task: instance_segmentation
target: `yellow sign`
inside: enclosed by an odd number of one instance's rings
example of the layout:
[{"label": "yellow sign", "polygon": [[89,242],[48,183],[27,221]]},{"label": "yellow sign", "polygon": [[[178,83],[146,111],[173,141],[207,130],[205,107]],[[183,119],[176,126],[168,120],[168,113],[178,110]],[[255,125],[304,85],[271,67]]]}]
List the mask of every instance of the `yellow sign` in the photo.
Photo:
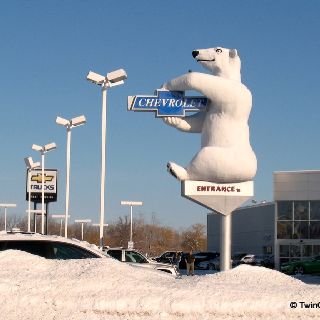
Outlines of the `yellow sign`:
[{"label": "yellow sign", "polygon": [[[42,175],[43,174],[39,173],[36,175],[32,175],[31,177],[31,181],[34,181],[38,183],[42,183]],[[44,176],[44,182],[51,182],[53,180],[54,176],[48,175],[48,177],[45,173]]]}]

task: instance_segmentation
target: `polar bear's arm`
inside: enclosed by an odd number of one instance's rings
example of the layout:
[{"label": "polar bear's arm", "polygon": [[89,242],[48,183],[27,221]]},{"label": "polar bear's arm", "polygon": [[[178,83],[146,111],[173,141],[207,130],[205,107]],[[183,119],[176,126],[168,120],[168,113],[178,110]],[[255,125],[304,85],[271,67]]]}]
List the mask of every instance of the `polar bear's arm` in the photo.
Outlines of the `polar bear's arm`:
[{"label": "polar bear's arm", "polygon": [[182,118],[178,117],[164,117],[163,120],[165,123],[176,128],[181,131],[185,132],[196,133],[201,133],[202,131],[203,124],[205,117],[205,112],[198,112],[196,114]]},{"label": "polar bear's arm", "polygon": [[[208,74],[201,73],[195,72],[190,72],[172,80],[164,84],[162,88],[173,91],[178,91],[195,90],[201,93],[212,101],[218,101],[220,102],[226,99],[228,100],[230,96],[233,96],[239,87],[245,88],[245,86],[240,82]],[[246,90],[249,94],[251,93],[247,90]]]}]

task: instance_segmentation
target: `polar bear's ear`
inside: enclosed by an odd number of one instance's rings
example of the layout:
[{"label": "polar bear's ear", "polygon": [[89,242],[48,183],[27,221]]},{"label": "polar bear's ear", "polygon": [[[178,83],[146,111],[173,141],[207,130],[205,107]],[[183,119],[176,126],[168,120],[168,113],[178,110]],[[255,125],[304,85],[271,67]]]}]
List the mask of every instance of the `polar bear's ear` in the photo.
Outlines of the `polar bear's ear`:
[{"label": "polar bear's ear", "polygon": [[234,58],[239,55],[238,54],[238,53],[236,49],[230,49],[229,52],[229,56],[230,58]]}]

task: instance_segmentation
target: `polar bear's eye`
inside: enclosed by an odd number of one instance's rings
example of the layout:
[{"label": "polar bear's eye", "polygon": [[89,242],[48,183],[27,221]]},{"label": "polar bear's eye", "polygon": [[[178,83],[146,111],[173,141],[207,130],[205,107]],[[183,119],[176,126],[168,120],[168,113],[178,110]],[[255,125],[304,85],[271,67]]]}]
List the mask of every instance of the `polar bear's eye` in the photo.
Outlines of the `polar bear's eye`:
[{"label": "polar bear's eye", "polygon": [[218,48],[217,50],[216,48],[216,53],[222,53],[222,49]]}]

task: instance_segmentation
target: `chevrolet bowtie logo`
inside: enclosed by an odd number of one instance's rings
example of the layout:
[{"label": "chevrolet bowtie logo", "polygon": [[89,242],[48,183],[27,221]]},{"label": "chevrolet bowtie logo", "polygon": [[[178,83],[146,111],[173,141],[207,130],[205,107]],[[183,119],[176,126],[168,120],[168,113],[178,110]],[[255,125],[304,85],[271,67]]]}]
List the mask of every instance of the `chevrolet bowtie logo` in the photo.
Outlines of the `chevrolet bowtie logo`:
[{"label": "chevrolet bowtie logo", "polygon": [[[43,174],[39,173],[36,175],[32,175],[31,180],[32,181],[34,181],[38,183],[42,183],[42,175]],[[54,176],[48,175],[48,177],[45,173],[44,176],[44,182],[51,182],[53,180]]]}]

